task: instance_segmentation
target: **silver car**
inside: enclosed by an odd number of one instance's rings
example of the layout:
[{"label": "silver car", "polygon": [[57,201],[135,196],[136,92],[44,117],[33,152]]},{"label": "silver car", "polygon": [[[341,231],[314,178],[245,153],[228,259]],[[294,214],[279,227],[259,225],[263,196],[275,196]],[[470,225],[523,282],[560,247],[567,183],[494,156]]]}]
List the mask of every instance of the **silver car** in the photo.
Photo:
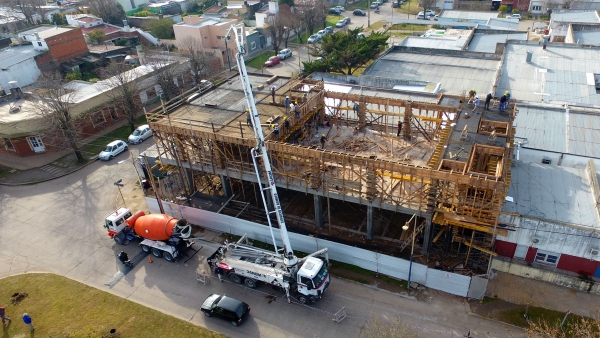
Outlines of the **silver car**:
[{"label": "silver car", "polygon": [[141,143],[145,140],[152,136],[152,130],[148,127],[150,126],[146,124],[139,127],[128,137],[128,142],[133,144],[137,144]]},{"label": "silver car", "polygon": [[110,142],[105,148],[99,155],[99,159],[102,160],[109,160],[113,158],[122,152],[123,152],[128,150],[128,146],[125,142],[121,140]]},{"label": "silver car", "polygon": [[317,34],[315,34],[311,35],[308,39],[308,43],[310,44],[318,42],[320,39],[321,41],[321,36]]},{"label": "silver car", "polygon": [[292,51],[289,49],[282,49],[277,56],[282,60],[286,59],[292,56]]}]

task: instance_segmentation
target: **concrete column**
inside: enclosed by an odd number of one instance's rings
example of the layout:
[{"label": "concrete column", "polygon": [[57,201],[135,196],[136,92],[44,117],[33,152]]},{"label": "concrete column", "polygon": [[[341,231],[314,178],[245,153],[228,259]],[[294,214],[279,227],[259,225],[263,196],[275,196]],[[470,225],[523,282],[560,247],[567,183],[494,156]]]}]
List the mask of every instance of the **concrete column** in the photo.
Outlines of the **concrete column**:
[{"label": "concrete column", "polygon": [[430,216],[426,218],[425,228],[424,226],[423,235],[424,236],[423,240],[422,251],[421,249],[422,254],[426,254],[428,253],[432,238],[431,237],[432,227],[431,216]]},{"label": "concrete column", "polygon": [[403,120],[402,133],[403,137],[406,141],[410,141],[411,139],[411,125],[412,111],[412,107],[411,103],[408,103],[405,107],[404,122]]},{"label": "concrete column", "polygon": [[314,199],[315,219],[315,225],[318,229],[323,227],[323,205],[322,201],[323,197],[317,194],[313,195]]},{"label": "concrete column", "polygon": [[367,238],[368,240],[372,240],[373,238],[373,228],[374,216],[373,207],[372,205],[368,205],[367,208]]},{"label": "concrete column", "polygon": [[225,175],[220,175],[221,182],[224,194],[226,195],[224,196],[230,197],[233,195],[232,190],[230,183],[228,179]]},{"label": "concrete column", "polygon": [[367,111],[366,102],[366,98],[363,96],[361,96],[359,104],[359,108],[357,113],[358,115],[358,127],[361,131],[366,125],[366,109]]}]

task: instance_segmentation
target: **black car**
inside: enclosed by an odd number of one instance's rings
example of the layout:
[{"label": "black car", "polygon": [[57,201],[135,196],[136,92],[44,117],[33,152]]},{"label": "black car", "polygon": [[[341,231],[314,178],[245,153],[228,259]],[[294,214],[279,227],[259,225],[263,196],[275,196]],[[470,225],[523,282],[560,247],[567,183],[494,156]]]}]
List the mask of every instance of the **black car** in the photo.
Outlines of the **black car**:
[{"label": "black car", "polygon": [[341,11],[339,9],[335,8],[331,8],[328,10],[328,14],[339,15],[341,15]]},{"label": "black car", "polygon": [[211,294],[206,299],[202,305],[201,310],[205,316],[210,317],[214,315],[218,316],[232,323],[232,325],[237,326],[241,324],[248,316],[250,311],[250,306],[246,303],[225,295]]},{"label": "black car", "polygon": [[399,3],[396,1],[395,0],[392,4],[392,8],[397,8],[399,7]]},{"label": "black car", "polygon": [[366,14],[363,10],[357,9],[355,10],[354,10],[353,14],[357,16],[366,16]]}]

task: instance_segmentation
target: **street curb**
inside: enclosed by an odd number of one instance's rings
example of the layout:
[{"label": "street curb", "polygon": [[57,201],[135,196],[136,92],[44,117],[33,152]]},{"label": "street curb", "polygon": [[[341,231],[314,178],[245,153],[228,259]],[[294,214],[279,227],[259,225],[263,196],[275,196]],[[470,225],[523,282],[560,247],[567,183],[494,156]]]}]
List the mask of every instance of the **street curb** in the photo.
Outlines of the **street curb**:
[{"label": "street curb", "polygon": [[[89,162],[71,171],[59,175],[51,178],[45,179],[39,181],[22,183],[4,183],[0,182],[0,186],[21,186],[32,185],[49,181],[62,177],[66,176],[79,170],[86,167],[91,164],[97,161],[98,161],[98,156],[94,156],[89,159]],[[38,168],[34,168],[32,169],[36,169]]]}]

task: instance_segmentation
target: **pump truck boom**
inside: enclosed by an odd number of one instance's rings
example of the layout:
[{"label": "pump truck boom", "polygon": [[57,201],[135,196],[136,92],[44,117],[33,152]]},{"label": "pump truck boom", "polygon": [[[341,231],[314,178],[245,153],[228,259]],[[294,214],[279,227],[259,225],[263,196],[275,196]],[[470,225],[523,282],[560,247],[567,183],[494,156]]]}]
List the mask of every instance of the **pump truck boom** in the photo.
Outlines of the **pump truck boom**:
[{"label": "pump truck boom", "polygon": [[[239,283],[245,282],[246,286],[254,288],[258,281],[283,288],[290,303],[290,290],[299,293],[298,299],[302,304],[320,299],[330,283],[330,276],[327,268],[328,260],[326,248],[312,254],[300,260],[294,255],[290,242],[272,170],[268,156],[263,133],[249,78],[244,61],[245,47],[243,39],[245,29],[243,24],[232,25],[225,39],[230,39],[233,30],[238,49],[236,60],[244,93],[250,113],[250,118],[256,141],[256,146],[251,149],[251,153],[262,199],[265,209],[275,251],[272,252],[247,245],[245,235],[236,243],[227,243],[210,257],[211,263],[219,266],[234,282]],[[280,231],[283,246],[280,253],[275,240],[271,218],[275,214]],[[274,210],[270,210],[265,194],[265,190],[269,192]],[[314,256],[325,255],[327,264]],[[267,183],[263,185],[263,177],[267,179]]]}]

